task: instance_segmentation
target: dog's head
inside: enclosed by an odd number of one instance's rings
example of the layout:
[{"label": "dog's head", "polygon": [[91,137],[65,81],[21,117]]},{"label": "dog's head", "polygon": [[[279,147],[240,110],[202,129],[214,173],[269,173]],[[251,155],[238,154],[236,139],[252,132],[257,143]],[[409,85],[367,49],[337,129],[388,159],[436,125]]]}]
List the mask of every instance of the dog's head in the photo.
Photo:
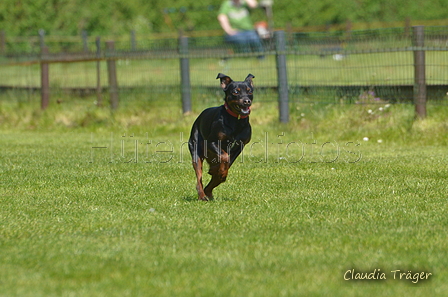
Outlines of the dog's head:
[{"label": "dog's head", "polygon": [[224,99],[228,107],[234,114],[238,115],[238,117],[243,116],[248,116],[250,113],[250,106],[252,105],[253,97],[253,89],[254,87],[252,79],[255,78],[252,74],[248,74],[248,75],[244,81],[233,81],[229,76],[219,73],[217,79],[219,78],[221,82],[221,87],[225,93],[225,97]]}]

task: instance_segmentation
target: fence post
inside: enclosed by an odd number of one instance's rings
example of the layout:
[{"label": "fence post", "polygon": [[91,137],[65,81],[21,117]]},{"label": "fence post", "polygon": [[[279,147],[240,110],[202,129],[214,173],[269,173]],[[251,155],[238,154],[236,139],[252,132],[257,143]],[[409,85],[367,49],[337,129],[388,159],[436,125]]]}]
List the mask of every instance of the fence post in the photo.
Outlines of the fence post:
[{"label": "fence post", "polygon": [[190,70],[188,54],[188,37],[180,35],[179,40],[180,67],[181,75],[181,86],[182,108],[184,114],[191,112],[191,93],[190,74]]},{"label": "fence post", "polygon": [[82,38],[83,48],[84,52],[88,52],[89,51],[88,48],[88,34],[86,30],[82,30]]},{"label": "fence post", "polygon": [[49,65],[46,61],[48,57],[48,53],[49,53],[48,47],[44,46],[41,49],[41,65],[40,63],[41,69],[41,109],[44,110],[48,107],[49,103],[50,92],[49,81]]},{"label": "fence post", "polygon": [[136,33],[135,30],[132,30],[131,33],[131,50],[134,51],[137,49]]},{"label": "fence post", "polygon": [[115,54],[115,42],[113,41],[106,41],[106,45],[108,56],[107,61],[107,65],[109,85],[110,101],[111,109],[115,110],[116,109],[117,109],[119,104],[118,87],[116,71],[116,61],[114,56]]},{"label": "fence post", "polygon": [[96,67],[97,75],[97,84],[96,88],[97,102],[97,106],[101,107],[102,105],[102,97],[101,78],[101,41],[100,37],[96,37],[96,51],[97,63]]},{"label": "fence post", "polygon": [[39,36],[40,46],[41,49],[45,47],[45,30],[43,29],[39,29],[38,32]]},{"label": "fence post", "polygon": [[[414,50],[414,100],[416,116],[418,118],[426,118],[426,89],[425,66],[425,51],[422,49]],[[418,47],[424,47],[424,26],[413,26],[413,46]]]},{"label": "fence post", "polygon": [[405,22],[405,31],[404,33],[406,37],[409,37],[411,34],[411,21],[410,17],[406,17]]},{"label": "fence post", "polygon": [[352,35],[353,24],[352,23],[350,20],[347,20],[346,25],[346,38],[345,40],[347,41],[351,39]]},{"label": "fence post", "polygon": [[6,35],[4,30],[0,30],[0,54],[5,54],[6,52]]},{"label": "fence post", "polygon": [[274,33],[276,49],[277,76],[278,82],[279,104],[279,118],[280,122],[285,123],[289,122],[289,113],[288,82],[287,77],[286,54],[286,46],[285,31],[276,31]]}]

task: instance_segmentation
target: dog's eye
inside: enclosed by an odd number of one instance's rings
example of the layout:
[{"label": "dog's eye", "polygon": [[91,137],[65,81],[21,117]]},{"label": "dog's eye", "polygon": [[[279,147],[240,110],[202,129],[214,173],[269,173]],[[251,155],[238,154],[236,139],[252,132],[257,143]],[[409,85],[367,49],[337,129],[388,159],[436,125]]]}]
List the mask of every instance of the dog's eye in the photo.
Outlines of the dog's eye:
[{"label": "dog's eye", "polygon": [[239,91],[235,89],[234,91],[233,89],[233,94],[237,95],[238,93],[239,95]]}]

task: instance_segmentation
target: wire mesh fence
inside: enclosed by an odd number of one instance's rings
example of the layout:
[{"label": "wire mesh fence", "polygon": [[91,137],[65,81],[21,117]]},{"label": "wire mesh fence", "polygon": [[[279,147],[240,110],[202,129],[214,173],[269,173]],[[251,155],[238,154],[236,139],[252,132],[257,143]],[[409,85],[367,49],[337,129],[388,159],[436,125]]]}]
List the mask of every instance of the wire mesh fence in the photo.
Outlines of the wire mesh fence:
[{"label": "wire mesh fence", "polygon": [[[227,44],[222,36],[204,36],[188,37],[188,49],[184,52],[179,51],[179,38],[143,38],[132,34],[127,38],[116,39],[112,50],[106,48],[105,40],[90,37],[78,38],[77,42],[68,39],[60,40],[54,37],[40,36],[20,40],[21,45],[8,44],[0,58],[0,89],[24,89],[33,91],[41,88],[41,63],[49,63],[49,75],[50,95],[63,93],[94,94],[99,90],[106,93],[109,87],[107,61],[115,60],[119,93],[133,92],[142,93],[166,93],[181,97],[181,78],[180,59],[189,58],[190,89],[196,94],[215,94],[220,91],[215,80],[217,73],[222,72],[236,78],[245,76],[249,73],[255,74],[258,91],[278,91],[277,58],[279,53],[275,38],[262,39],[262,51]],[[415,73],[414,51],[420,50],[426,53],[425,67],[428,100],[441,104],[447,103],[448,59],[448,27],[424,27],[424,46],[415,46],[413,32],[405,28],[396,28],[354,31],[316,32],[286,32],[286,44],[283,53],[286,57],[288,96],[295,102],[335,102],[354,103],[369,100],[385,100],[391,102],[412,102],[414,97]],[[48,54],[42,55],[42,47],[48,48]],[[274,95],[264,100],[278,100]]]}]

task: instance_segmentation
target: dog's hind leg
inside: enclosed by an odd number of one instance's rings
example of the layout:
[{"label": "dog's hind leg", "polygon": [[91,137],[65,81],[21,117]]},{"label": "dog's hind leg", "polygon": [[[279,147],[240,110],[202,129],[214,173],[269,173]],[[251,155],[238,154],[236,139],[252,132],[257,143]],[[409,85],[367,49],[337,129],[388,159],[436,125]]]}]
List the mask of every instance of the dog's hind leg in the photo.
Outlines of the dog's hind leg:
[{"label": "dog's hind leg", "polygon": [[228,154],[224,152],[222,152],[219,159],[221,161],[217,164],[210,164],[210,168],[209,173],[212,177],[210,181],[207,185],[204,190],[205,195],[211,200],[213,200],[213,195],[212,193],[213,189],[219,185],[226,180],[230,166],[229,158],[230,159]]},{"label": "dog's hind leg", "polygon": [[192,163],[197,179],[197,183],[196,187],[198,195],[198,200],[202,200],[207,201],[208,199],[204,193],[203,180],[203,162],[205,157],[203,153],[204,149],[202,145],[203,143],[201,136],[198,134],[198,130],[193,125],[193,130],[195,133],[192,132],[192,136],[190,137],[189,144],[189,148],[192,159]]},{"label": "dog's hind leg", "polygon": [[198,196],[198,200],[201,200],[208,201],[208,199],[204,191],[202,179],[203,177],[203,159],[199,158],[195,159],[197,160],[193,160],[192,164],[196,174],[197,182],[196,188],[197,190]]}]

